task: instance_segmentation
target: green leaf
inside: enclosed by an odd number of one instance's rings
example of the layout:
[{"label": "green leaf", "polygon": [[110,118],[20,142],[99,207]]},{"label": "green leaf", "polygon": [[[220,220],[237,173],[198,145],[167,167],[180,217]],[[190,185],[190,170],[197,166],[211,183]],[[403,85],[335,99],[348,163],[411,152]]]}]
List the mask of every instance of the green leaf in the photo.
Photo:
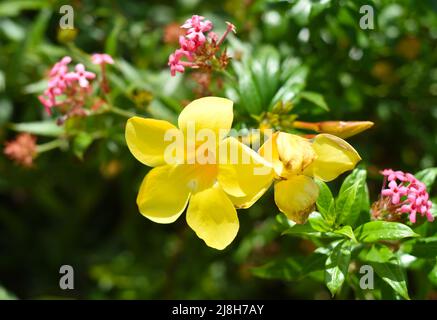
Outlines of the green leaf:
[{"label": "green leaf", "polygon": [[240,103],[243,105],[247,112],[251,114],[257,115],[261,113],[263,109],[262,99],[257,86],[255,82],[251,71],[248,66],[243,66],[243,70],[239,74],[239,85]]},{"label": "green leaf", "polygon": [[318,179],[314,179],[319,188],[319,195],[316,204],[319,212],[329,225],[333,225],[335,221],[335,203],[334,198],[327,184],[322,181]]},{"label": "green leaf", "polygon": [[437,255],[437,236],[419,239],[415,239],[404,243],[402,247],[402,251],[417,257],[422,258],[434,259]]},{"label": "green leaf", "polygon": [[383,240],[399,240],[405,238],[419,236],[411,228],[404,224],[395,222],[379,221],[372,221],[362,225],[355,230],[355,235],[358,241],[367,243],[371,242],[375,242]]},{"label": "green leaf", "polygon": [[437,167],[433,167],[435,168],[429,168],[422,170],[418,172],[414,175],[417,179],[421,181],[425,184],[428,191],[430,191],[435,180],[437,176]]},{"label": "green leaf", "polygon": [[115,56],[117,52],[117,42],[119,38],[120,32],[123,31],[123,27],[125,23],[125,19],[121,16],[117,16],[115,19],[115,23],[113,28],[107,38],[105,45],[105,52],[111,56]]},{"label": "green leaf", "polygon": [[81,132],[74,138],[73,147],[73,151],[76,156],[82,160],[85,152],[94,140],[92,136],[92,135],[89,134],[85,132]]},{"label": "green leaf", "polygon": [[330,291],[332,296],[334,296],[342,286],[347,274],[351,256],[351,247],[349,241],[344,240],[339,243],[332,251],[328,257],[325,265],[326,269],[325,274],[325,282],[327,286]]},{"label": "green leaf", "polygon": [[34,10],[43,8],[48,6],[48,1],[46,0],[16,0],[14,1],[6,1],[1,3],[0,6],[0,17],[9,16],[15,16],[19,15],[21,11],[26,10]]},{"label": "green leaf", "polygon": [[46,136],[53,136],[57,137],[61,135],[65,132],[63,126],[58,126],[55,122],[51,121],[42,121],[40,122],[32,122],[12,124],[9,126],[12,130],[20,132],[26,132],[37,135]]},{"label": "green leaf", "polygon": [[296,234],[312,234],[310,235],[318,234],[320,233],[311,226],[308,222],[304,224],[296,224],[283,232],[282,234],[284,235],[289,234],[291,235]]},{"label": "green leaf", "polygon": [[327,232],[331,230],[331,228],[323,218],[320,213],[316,212],[312,212],[309,217],[308,220],[308,222],[314,230],[322,232]]},{"label": "green leaf", "polygon": [[311,14],[312,2],[311,0],[297,0],[288,12],[288,15],[294,19],[297,24],[302,26],[308,24],[310,15]]},{"label": "green leaf", "polygon": [[428,278],[433,285],[436,286],[437,286],[437,259],[435,260],[436,262],[433,268],[428,275]]},{"label": "green leaf", "polygon": [[294,224],[289,228],[285,230],[282,234],[306,234],[320,236],[320,232],[327,232],[331,230],[330,226],[326,222],[321,215],[317,212],[312,212],[309,217],[307,222],[304,224]]},{"label": "green leaf", "polygon": [[311,102],[322,109],[326,111],[328,111],[330,110],[324,99],[324,98],[321,94],[314,92],[308,91],[304,91],[300,93],[300,97],[306,100]]},{"label": "green leaf", "polygon": [[352,240],[352,241],[357,242],[357,240],[355,236],[351,226],[347,225],[340,228],[341,229],[334,230],[334,233],[346,236],[347,237]]},{"label": "green leaf", "polygon": [[15,295],[10,292],[7,291],[4,287],[0,285],[0,300],[15,300],[18,298]]},{"label": "green leaf", "polygon": [[370,262],[376,273],[398,294],[405,299],[410,299],[408,294],[408,290],[405,276],[403,271],[400,265],[399,260],[387,247],[379,245],[374,245],[369,251],[365,259],[366,261]]},{"label": "green leaf", "polygon": [[278,87],[279,83],[280,60],[280,56],[277,50],[270,46],[265,46],[260,49],[256,58],[250,63],[250,67],[253,75],[254,80],[260,96],[263,109],[267,108]]},{"label": "green leaf", "polygon": [[369,215],[368,199],[368,195],[366,191],[366,170],[362,169],[355,169],[344,181],[342,185],[337,199],[335,204],[336,208],[336,223],[341,224],[355,226],[360,214],[360,213]]},{"label": "green leaf", "polygon": [[325,264],[327,259],[327,255],[316,251],[309,256],[304,259],[302,266],[301,277],[302,277],[310,273],[315,271],[324,270],[325,268]]},{"label": "green leaf", "polygon": [[5,98],[0,98],[0,126],[1,126],[9,120],[12,114],[12,109],[13,109],[11,101]]},{"label": "green leaf", "polygon": [[266,279],[272,279],[289,280],[287,281],[296,280],[300,276],[301,270],[301,265],[296,261],[292,258],[286,258],[284,259],[280,259],[272,261],[262,266],[251,269],[252,274],[258,277]]},{"label": "green leaf", "polygon": [[295,99],[298,93],[300,93],[305,86],[306,79],[308,74],[308,67],[301,65],[296,65],[287,61],[285,61],[281,67],[285,69],[290,68],[290,70],[283,70],[283,76],[285,76],[285,82],[278,90],[270,103],[270,107],[273,107],[276,103],[280,101],[284,103],[291,101]]}]

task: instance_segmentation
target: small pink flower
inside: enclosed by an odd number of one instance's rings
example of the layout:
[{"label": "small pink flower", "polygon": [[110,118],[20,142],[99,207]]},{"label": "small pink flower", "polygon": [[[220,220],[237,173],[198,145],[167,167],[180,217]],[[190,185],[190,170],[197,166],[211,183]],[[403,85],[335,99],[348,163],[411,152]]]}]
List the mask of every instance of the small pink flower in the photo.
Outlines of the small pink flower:
[{"label": "small pink flower", "polygon": [[[401,181],[405,181],[406,179],[406,175],[401,171],[394,171],[391,169],[386,169],[381,172],[381,173],[388,178],[388,181],[392,181],[397,179]],[[407,175],[412,175],[408,173]]]},{"label": "small pink flower", "polygon": [[200,31],[198,32],[192,32],[187,34],[186,37],[188,39],[194,41],[194,42],[196,46],[197,47],[201,46],[204,42],[205,44],[206,39],[205,35],[201,32]]},{"label": "small pink flower", "polygon": [[85,70],[85,68],[83,64],[77,64],[75,68],[75,73],[69,73],[71,78],[72,79],[77,79],[77,80],[82,88],[86,88],[90,85],[88,79],[94,79],[96,75],[93,73]]},{"label": "small pink flower", "polygon": [[213,27],[213,25],[211,21],[205,19],[203,16],[193,15],[190,19],[186,20],[186,21],[181,27],[181,28],[188,29],[188,33],[195,32],[206,32],[210,31]]},{"label": "small pink flower", "polygon": [[227,28],[233,32],[234,34],[236,33],[236,29],[235,25],[229,22],[226,22],[227,26]]},{"label": "small pink flower", "polygon": [[181,49],[188,52],[189,54],[190,55],[194,53],[197,48],[196,43],[193,41],[184,37],[185,36],[180,36],[179,39],[179,43],[181,47]]},{"label": "small pink flower", "polygon": [[217,42],[218,40],[218,35],[214,32],[212,31],[208,33],[208,38],[210,38],[213,42]]},{"label": "small pink flower", "polygon": [[67,56],[65,56],[58,62],[54,65],[50,71],[49,76],[52,77],[56,75],[64,74],[68,71],[67,66],[72,60],[71,57]]},{"label": "small pink flower", "polygon": [[172,76],[175,76],[177,71],[178,72],[182,73],[185,71],[184,64],[188,64],[188,62],[185,62],[181,61],[182,56],[183,57],[191,58],[190,52],[187,51],[182,49],[177,49],[174,53],[169,56],[169,59],[168,64],[170,67]]},{"label": "small pink flower", "polygon": [[382,195],[385,196],[390,196],[392,199],[392,203],[397,205],[400,201],[401,197],[406,196],[408,192],[408,188],[404,186],[400,185],[398,186],[396,182],[393,179],[389,184],[389,189],[386,189],[382,190]]},{"label": "small pink flower", "polygon": [[46,96],[45,95],[41,95],[39,96],[38,97],[39,101],[42,103],[48,115],[51,115],[51,109],[54,105],[54,104],[51,99],[46,98]]},{"label": "small pink flower", "polygon": [[97,65],[108,64],[114,64],[114,60],[113,59],[110,55],[104,53],[102,54],[96,53],[92,55],[91,59],[93,64],[99,64]]}]

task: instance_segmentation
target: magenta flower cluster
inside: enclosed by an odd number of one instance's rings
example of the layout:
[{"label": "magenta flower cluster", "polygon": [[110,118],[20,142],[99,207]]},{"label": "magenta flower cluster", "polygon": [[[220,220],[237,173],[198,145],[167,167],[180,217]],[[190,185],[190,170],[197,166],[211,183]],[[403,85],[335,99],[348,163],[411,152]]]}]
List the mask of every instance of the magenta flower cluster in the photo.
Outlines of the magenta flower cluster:
[{"label": "magenta flower cluster", "polygon": [[72,60],[70,56],[66,56],[55,64],[50,71],[48,85],[43,94],[38,97],[49,115],[51,114],[51,110],[53,107],[72,102],[71,99],[78,95],[83,96],[84,93],[91,91],[91,85],[89,81],[97,76],[95,74],[86,70],[84,64],[77,64],[73,71],[69,71],[68,66]]},{"label": "magenta flower cluster", "polygon": [[[386,169],[381,172],[385,176],[383,189],[380,194],[384,197],[389,197],[392,204],[396,206],[396,211],[399,213],[405,213],[409,215],[409,219],[412,223],[416,223],[416,215],[426,216],[429,222],[434,220],[431,211],[432,202],[429,199],[425,184],[417,179],[412,174],[399,171],[395,171],[391,169]],[[385,187],[388,180],[388,188]]]},{"label": "magenta flower cluster", "polygon": [[[48,85],[43,94],[38,97],[45,108],[46,112],[50,115],[53,107],[65,106],[72,110],[79,112],[85,103],[85,99],[92,90],[92,87],[90,81],[96,78],[96,74],[86,70],[84,65],[80,63],[75,66],[73,70],[69,70],[68,66],[72,60],[70,56],[65,56],[53,66],[49,73],[49,78]],[[101,65],[103,77],[105,77],[105,64],[113,64],[114,62],[111,56],[107,54],[102,54],[96,53],[91,56],[91,63]]]},{"label": "magenta flower cluster", "polygon": [[[192,65],[188,62],[180,60],[185,57],[191,62],[197,49],[205,43],[206,39],[205,33],[210,31],[214,27],[211,21],[207,20],[202,16],[194,15],[184,23],[181,28],[187,29],[186,36],[180,36],[179,39],[180,48],[170,55],[168,63],[170,67],[172,77],[175,76],[177,72],[183,73],[185,70],[185,66],[189,66]],[[210,34],[214,39],[218,37],[212,32]]]}]

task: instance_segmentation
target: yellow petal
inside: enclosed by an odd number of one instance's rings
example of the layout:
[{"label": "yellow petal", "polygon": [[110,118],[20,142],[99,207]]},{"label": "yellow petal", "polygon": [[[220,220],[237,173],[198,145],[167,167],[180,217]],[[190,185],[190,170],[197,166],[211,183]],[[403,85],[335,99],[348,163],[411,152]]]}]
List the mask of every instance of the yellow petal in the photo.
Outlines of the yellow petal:
[{"label": "yellow petal", "polygon": [[125,132],[125,138],[129,149],[136,159],[145,164],[153,167],[165,164],[164,155],[166,149],[169,144],[173,142],[165,140],[166,133],[173,132],[177,134],[179,130],[173,125],[166,121],[137,117],[132,117],[127,122]]},{"label": "yellow petal", "polygon": [[305,223],[309,215],[314,209],[315,204],[318,197],[319,191],[317,184],[310,178],[304,175],[300,175],[289,178],[291,179],[276,182],[274,189],[274,196],[275,202],[281,212],[282,212],[291,220],[300,224]]},{"label": "yellow petal", "polygon": [[277,176],[281,176],[283,169],[283,165],[279,158],[279,156],[277,146],[277,140],[279,133],[280,132],[276,132],[259,148],[258,152],[265,160],[271,163]]},{"label": "yellow petal", "polygon": [[316,136],[312,146],[317,155],[316,160],[309,166],[305,172],[305,174],[311,175],[325,181],[331,181],[343,173],[354,168],[355,166],[361,159],[358,153],[350,144],[338,137],[328,134],[320,134]]},{"label": "yellow petal", "polygon": [[[310,141],[299,136],[282,132],[277,132],[260,148],[260,153],[269,161],[273,163],[276,173],[279,177],[286,178],[295,175],[302,174],[306,167],[308,167],[316,157],[316,155],[311,145]],[[270,160],[268,156],[266,156],[267,151],[267,147],[271,148],[272,159]]]},{"label": "yellow petal", "polygon": [[[189,177],[190,175],[189,186],[190,189],[193,193],[201,191],[205,189],[210,188],[215,184],[217,180],[218,166],[217,164],[210,164],[200,165],[196,164],[192,165],[188,164],[184,164],[180,166],[182,166]],[[175,184],[179,183],[177,180]]]},{"label": "yellow petal", "polygon": [[215,97],[205,97],[193,101],[185,107],[179,116],[178,121],[179,128],[186,134],[189,127],[191,131],[193,128],[197,134],[201,129],[208,129],[214,131],[218,139],[224,138],[226,136],[232,125],[233,117],[233,103],[230,99]]},{"label": "yellow petal", "polygon": [[188,225],[194,230],[199,238],[203,239],[208,246],[216,249],[221,250],[228,246],[233,240],[237,234],[239,227],[239,223],[236,210],[224,191],[220,187],[216,186],[192,195],[186,216]]},{"label": "yellow petal", "polygon": [[137,204],[141,214],[151,220],[158,223],[172,223],[182,214],[187,204],[191,192],[190,185],[192,177],[192,173],[188,171],[186,166],[180,165],[167,165],[152,169],[145,177],[140,187],[137,198]]},{"label": "yellow petal", "polygon": [[261,188],[257,194],[253,194],[246,196],[240,197],[236,197],[229,195],[229,197],[232,202],[236,208],[241,209],[246,209],[252,206],[269,188],[272,182],[272,180],[270,180],[266,185]]},{"label": "yellow petal", "polygon": [[271,183],[274,176],[274,172],[272,166],[258,154],[250,148],[231,136],[220,143],[220,158],[218,174],[218,180],[220,185],[226,193],[235,197],[249,197],[250,199],[259,194],[261,190],[265,189],[266,185]]},{"label": "yellow petal", "polygon": [[280,132],[277,139],[277,146],[279,157],[282,162],[284,166],[282,176],[287,177],[291,175],[297,175],[302,174],[305,168],[309,166],[313,161],[315,159],[316,155],[313,149],[309,140],[296,135]]}]

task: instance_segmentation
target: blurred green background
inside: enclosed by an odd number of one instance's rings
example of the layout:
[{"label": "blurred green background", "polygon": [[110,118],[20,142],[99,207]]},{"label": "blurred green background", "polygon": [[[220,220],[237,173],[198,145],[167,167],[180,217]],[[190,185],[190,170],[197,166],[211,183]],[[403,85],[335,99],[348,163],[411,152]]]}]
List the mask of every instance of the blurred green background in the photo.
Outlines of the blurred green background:
[{"label": "blurred green background", "polygon": [[[250,0],[229,0],[218,2],[191,0],[167,1],[69,1],[75,11],[74,22],[77,34],[59,31],[60,6],[67,1],[0,1],[0,143],[12,138],[17,134],[10,130],[9,123],[38,121],[47,117],[36,96],[41,92],[40,81],[53,63],[66,54],[81,56],[78,48],[88,53],[106,52],[118,59],[116,69],[128,87],[118,100],[118,105],[146,116],[173,119],[178,115],[170,106],[195,98],[191,88],[180,77],[170,79],[167,64],[168,55],[178,46],[169,40],[172,23],[181,24],[194,13],[211,19],[219,30],[224,30],[224,20],[236,24],[238,34],[228,42],[231,47],[243,42],[255,52],[266,44],[276,49],[282,57],[292,57],[308,68],[305,88],[323,95],[331,111],[325,113],[304,104],[298,104],[299,119],[309,121],[334,120],[370,120],[376,124],[371,130],[349,140],[364,158],[361,165],[369,170],[368,181],[372,199],[376,200],[382,180],[377,171],[387,167],[413,172],[437,165],[437,1],[424,0],[374,1],[292,0],[286,1]],[[311,278],[300,281],[286,282],[258,279],[251,274],[250,268],[278,256],[304,256],[315,248],[309,241],[280,237],[275,222],[277,210],[271,193],[265,195],[252,209],[239,211],[241,229],[235,241],[223,252],[208,248],[188,227],[183,217],[171,225],[155,224],[139,215],[135,202],[138,187],[148,168],[136,161],[125,146],[123,137],[124,119],[107,118],[114,131],[110,138],[93,142],[81,161],[71,150],[43,153],[31,169],[21,168],[2,155],[0,161],[0,285],[9,292],[3,294],[24,298],[138,299],[231,298],[279,298],[326,299],[331,297],[323,284]],[[75,271],[75,289],[62,291],[59,287],[59,267],[65,264],[72,265]],[[375,8],[375,29],[361,30],[359,7],[368,3]],[[410,282],[412,298],[437,298],[437,289],[417,281]],[[351,298],[351,293],[345,290],[339,298]],[[49,137],[39,137],[38,142],[50,141]]]}]

